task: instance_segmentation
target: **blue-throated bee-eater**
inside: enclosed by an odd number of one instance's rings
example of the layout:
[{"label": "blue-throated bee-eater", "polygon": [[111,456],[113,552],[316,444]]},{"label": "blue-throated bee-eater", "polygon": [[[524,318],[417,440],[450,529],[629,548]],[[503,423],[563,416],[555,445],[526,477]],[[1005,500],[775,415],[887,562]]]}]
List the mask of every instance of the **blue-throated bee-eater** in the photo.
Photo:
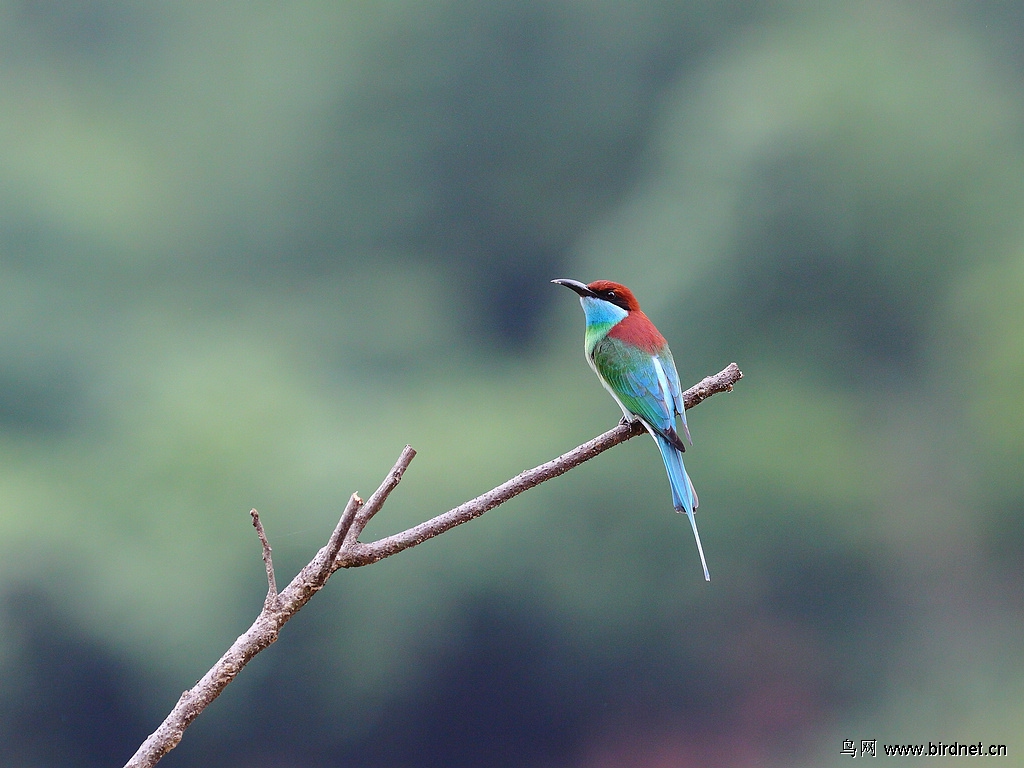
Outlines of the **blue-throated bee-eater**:
[{"label": "blue-throated bee-eater", "polygon": [[689,441],[680,382],[671,352],[664,337],[642,311],[633,293],[623,285],[605,279],[585,284],[571,279],[556,279],[551,282],[567,287],[579,295],[586,319],[585,344],[586,360],[623,411],[625,418],[630,421],[639,420],[656,441],[666,468],[676,511],[686,513],[692,526],[706,581],[710,578],[694,516],[698,503],[697,495],[683,465],[682,454],[686,448],[676,429],[676,415],[680,418],[683,433]]}]

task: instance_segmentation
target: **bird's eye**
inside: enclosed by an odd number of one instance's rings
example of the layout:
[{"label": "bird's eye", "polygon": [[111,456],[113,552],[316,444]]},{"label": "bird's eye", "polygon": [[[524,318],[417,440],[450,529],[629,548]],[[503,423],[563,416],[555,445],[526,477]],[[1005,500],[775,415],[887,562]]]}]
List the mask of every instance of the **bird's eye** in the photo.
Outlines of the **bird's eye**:
[{"label": "bird's eye", "polygon": [[616,296],[616,292],[613,290],[609,290],[606,295],[610,298],[612,298]]}]

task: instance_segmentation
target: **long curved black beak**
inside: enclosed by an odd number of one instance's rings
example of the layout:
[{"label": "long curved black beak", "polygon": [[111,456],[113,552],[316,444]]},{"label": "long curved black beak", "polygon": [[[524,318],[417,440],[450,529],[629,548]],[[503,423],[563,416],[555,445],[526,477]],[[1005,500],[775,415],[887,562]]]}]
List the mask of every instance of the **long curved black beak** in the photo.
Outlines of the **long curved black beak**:
[{"label": "long curved black beak", "polygon": [[594,297],[595,293],[584,284],[578,281],[570,279],[556,279],[551,281],[552,283],[564,286],[572,290],[582,297]]}]

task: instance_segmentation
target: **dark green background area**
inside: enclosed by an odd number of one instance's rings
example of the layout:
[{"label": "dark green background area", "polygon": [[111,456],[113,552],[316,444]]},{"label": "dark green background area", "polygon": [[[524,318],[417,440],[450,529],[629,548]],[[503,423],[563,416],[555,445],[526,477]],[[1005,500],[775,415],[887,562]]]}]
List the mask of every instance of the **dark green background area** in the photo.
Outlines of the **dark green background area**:
[{"label": "dark green background area", "polygon": [[1007,743],[1011,766],[1024,754],[1024,521],[1024,6],[1015,2],[195,3],[0,2],[0,764],[18,766],[119,766],[260,610],[266,582],[248,509],[260,509],[283,583],[324,543],[350,493],[370,494],[408,442],[420,454],[364,538],[389,534],[441,512],[614,426],[620,414],[582,360],[583,315],[552,277],[626,282],[670,342],[685,386],[738,361],[745,380],[691,412],[687,466],[702,500],[698,520],[713,581],[705,585],[687,522],[673,513],[661,460],[650,440],[634,440],[438,539],[369,568],[340,572],[187,733],[166,766],[603,768],[838,764],[843,741]]}]

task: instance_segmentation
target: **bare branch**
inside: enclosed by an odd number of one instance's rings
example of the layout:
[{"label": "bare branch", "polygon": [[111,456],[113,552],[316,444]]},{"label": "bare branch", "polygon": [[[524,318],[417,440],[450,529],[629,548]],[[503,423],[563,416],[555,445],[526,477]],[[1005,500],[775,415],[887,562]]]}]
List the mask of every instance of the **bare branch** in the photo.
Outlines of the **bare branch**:
[{"label": "bare branch", "polygon": [[451,510],[399,533],[367,544],[356,542],[343,548],[338,558],[337,567],[356,567],[371,564],[443,533],[475,518],[531,488],[564,473],[608,449],[645,432],[643,426],[635,422],[624,425],[620,425],[551,461],[523,472],[495,488]]},{"label": "bare branch", "polygon": [[688,410],[699,404],[712,395],[724,392],[731,392],[734,385],[744,377],[737,364],[733,362],[720,372],[711,376],[706,377],[683,393],[684,409]]},{"label": "bare branch", "polygon": [[[503,484],[449,511],[397,534],[366,544],[355,542],[352,533],[338,559],[337,567],[357,567],[373,563],[430,539],[479,516],[531,488],[568,471],[614,446],[646,432],[639,421],[620,425],[551,461],[521,473]],[[730,391],[743,374],[733,362],[724,370],[699,382],[683,394],[685,408],[690,409],[716,393]]]},{"label": "bare branch", "polygon": [[[620,425],[551,461],[524,472],[486,493],[430,520],[402,532],[368,544],[359,543],[358,537],[401,480],[416,452],[407,445],[383,482],[365,503],[355,493],[351,496],[328,542],[281,592],[277,592],[270,545],[256,510],[250,512],[262,546],[269,588],[263,608],[250,628],[238,638],[212,668],[190,689],[184,692],[164,721],[142,744],[124,768],[150,768],[179,743],[185,730],[224,689],[254,656],[276,641],[280,629],[322,587],[333,572],[340,568],[367,565],[418,544],[477,517],[542,482],[560,475],[603,452],[644,432],[642,425],[635,422]],[[688,410],[716,393],[730,391],[743,375],[734,362],[721,372],[706,378],[684,393],[684,405]]]}]

